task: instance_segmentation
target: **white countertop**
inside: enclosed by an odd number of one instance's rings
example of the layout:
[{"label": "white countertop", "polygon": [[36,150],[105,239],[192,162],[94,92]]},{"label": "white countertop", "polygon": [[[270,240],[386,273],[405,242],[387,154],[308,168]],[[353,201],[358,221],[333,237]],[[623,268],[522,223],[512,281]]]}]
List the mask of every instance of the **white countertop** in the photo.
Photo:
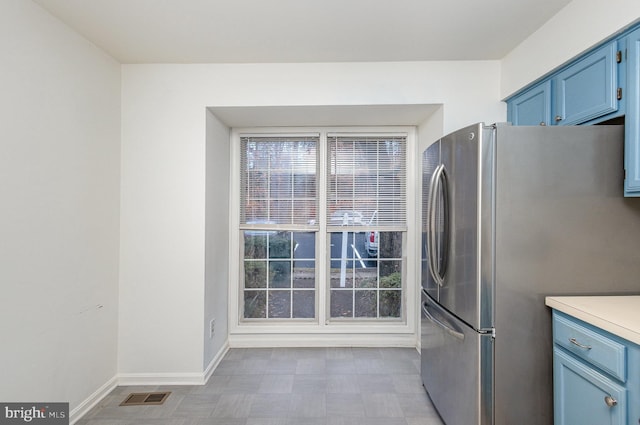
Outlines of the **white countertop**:
[{"label": "white countertop", "polygon": [[545,305],[607,331],[613,334],[640,345],[640,296],[554,296],[545,298]]}]

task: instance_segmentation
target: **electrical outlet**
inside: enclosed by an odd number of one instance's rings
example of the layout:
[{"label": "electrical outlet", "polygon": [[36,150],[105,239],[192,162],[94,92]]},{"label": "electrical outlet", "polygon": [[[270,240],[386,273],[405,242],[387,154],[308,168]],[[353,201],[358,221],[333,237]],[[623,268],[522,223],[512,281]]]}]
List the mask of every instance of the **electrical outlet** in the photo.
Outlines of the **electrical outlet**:
[{"label": "electrical outlet", "polygon": [[215,333],[215,319],[211,319],[210,322],[210,338],[214,338],[213,337]]}]

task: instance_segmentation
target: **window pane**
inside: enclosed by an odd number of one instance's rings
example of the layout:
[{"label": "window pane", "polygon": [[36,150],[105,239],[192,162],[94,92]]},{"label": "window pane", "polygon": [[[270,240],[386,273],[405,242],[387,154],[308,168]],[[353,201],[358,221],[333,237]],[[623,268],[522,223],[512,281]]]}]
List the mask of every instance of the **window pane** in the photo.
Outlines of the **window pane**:
[{"label": "window pane", "polygon": [[304,259],[315,260],[315,240],[316,232],[297,232],[293,234],[293,244],[294,258],[299,259]]},{"label": "window pane", "polygon": [[353,288],[353,274],[352,270],[348,269],[343,274],[339,268],[335,269],[331,268],[330,284],[331,288]]},{"label": "window pane", "polygon": [[291,232],[280,232],[275,235],[269,237],[268,245],[269,247],[269,258],[291,258]]},{"label": "window pane", "polygon": [[315,174],[306,174],[298,173],[293,176],[293,190],[294,198],[306,198],[315,200],[317,195],[316,190],[316,178]]},{"label": "window pane", "polygon": [[376,231],[368,231],[364,233],[364,245],[366,256],[369,258],[377,258],[379,251],[379,246],[380,232]]},{"label": "window pane", "polygon": [[380,232],[379,237],[379,254],[380,258],[395,258],[399,259],[402,258],[402,232]]},{"label": "window pane", "polygon": [[[330,258],[333,260],[343,258],[351,258],[353,255],[350,246],[353,242],[353,233],[344,232],[336,232],[329,235],[330,239]],[[339,267],[339,262],[332,261],[332,267]],[[344,239],[344,245],[343,242],[343,237]]]},{"label": "window pane", "polygon": [[291,291],[269,291],[269,318],[291,318]]},{"label": "window pane", "polygon": [[266,232],[245,231],[244,234],[245,259],[266,259],[266,253],[267,241]]},{"label": "window pane", "polygon": [[377,268],[373,267],[373,268],[370,267],[365,269],[357,269],[355,272],[355,284],[356,288],[377,288]]},{"label": "window pane", "polygon": [[379,209],[377,219],[380,227],[403,220],[405,215],[405,209],[404,204],[394,199],[380,198],[377,203]]},{"label": "window pane", "polygon": [[364,291],[355,291],[355,317],[377,317],[377,291],[372,291],[366,290]]},{"label": "window pane", "polygon": [[380,277],[380,287],[385,288],[402,288],[402,263],[399,259],[398,261],[379,261]]},{"label": "window pane", "polygon": [[293,318],[315,318],[315,291],[293,291]]},{"label": "window pane", "polygon": [[351,259],[355,258],[354,248],[358,251],[364,250],[363,240],[357,240],[355,232],[334,232],[330,234],[330,252],[331,258],[335,260],[344,259]]},{"label": "window pane", "polygon": [[294,137],[242,136],[241,141],[241,173],[240,214],[241,224],[264,221],[282,224],[305,224],[317,222],[317,147],[318,137]]},{"label": "window pane", "polygon": [[[245,244],[245,257],[242,263],[244,270],[244,319],[268,319],[273,318],[302,319],[315,318],[316,310],[316,265],[315,232],[290,232],[263,230],[245,230],[244,234]],[[251,257],[263,257],[257,259]]]},{"label": "window pane", "polygon": [[293,287],[298,288],[315,288],[315,252],[315,238],[316,234],[311,232],[298,232],[293,234],[293,257],[301,260],[293,261]]},{"label": "window pane", "polygon": [[291,261],[269,261],[269,288],[291,288]]},{"label": "window pane", "polygon": [[[341,208],[359,212],[365,219],[364,224],[377,228],[406,226],[406,136],[394,136],[374,135],[369,137],[351,136],[328,136],[328,164],[327,209],[331,211]],[[333,215],[330,215],[328,225],[336,225]]]},{"label": "window pane", "polygon": [[401,296],[402,292],[398,290],[393,291],[389,290],[387,291],[380,291],[380,317],[388,317],[401,318]]},{"label": "window pane", "polygon": [[317,224],[315,218],[310,217],[317,217],[317,205],[316,201],[303,199],[304,200],[294,200],[292,204],[292,215],[293,215],[291,220],[293,224],[298,224],[315,226]]},{"label": "window pane", "polygon": [[331,305],[330,307],[331,317],[335,318],[342,317],[353,317],[353,291],[349,290],[331,290]]},{"label": "window pane", "polygon": [[271,199],[291,199],[293,194],[293,182],[292,177],[289,170],[285,170],[282,172],[276,173],[272,173],[270,184],[270,195],[269,193]]},{"label": "window pane", "polygon": [[292,223],[293,211],[293,204],[291,200],[274,200],[272,199],[269,204],[269,216],[272,221],[276,223]]},{"label": "window pane", "polygon": [[244,212],[245,216],[244,222],[249,224],[262,223],[267,223],[270,221],[266,218],[269,217],[269,203],[268,199],[253,199],[247,206]]},{"label": "window pane", "polygon": [[244,288],[265,288],[267,285],[267,261],[244,261]]},{"label": "window pane", "polygon": [[403,267],[402,252],[403,232],[388,232],[367,231],[363,232],[331,232],[329,236],[330,240],[330,256],[329,260],[330,282],[330,313],[332,318],[374,318],[378,317],[393,318],[401,318],[402,280]]},{"label": "window pane", "polygon": [[266,291],[244,291],[244,318],[266,318]]},{"label": "window pane", "polygon": [[293,264],[293,288],[315,288],[315,261],[295,261]]}]

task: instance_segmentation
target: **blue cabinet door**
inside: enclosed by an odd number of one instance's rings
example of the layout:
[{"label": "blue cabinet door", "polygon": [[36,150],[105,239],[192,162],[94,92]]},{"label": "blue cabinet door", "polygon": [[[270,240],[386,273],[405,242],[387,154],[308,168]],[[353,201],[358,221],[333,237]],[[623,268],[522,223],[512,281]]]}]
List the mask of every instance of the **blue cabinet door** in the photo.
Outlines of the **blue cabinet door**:
[{"label": "blue cabinet door", "polygon": [[624,187],[626,196],[640,196],[640,29],[635,30],[627,36],[627,77],[626,88],[627,114],[625,120],[625,169],[626,173]]},{"label": "blue cabinet door", "polygon": [[552,115],[551,110],[551,80],[547,80],[531,88],[519,95],[509,100],[508,105],[508,121],[515,125],[551,125],[551,119]]},{"label": "blue cabinet door", "polygon": [[627,410],[626,389],[619,384],[566,353],[561,349],[555,346],[553,371],[554,375],[554,425],[594,424],[603,425],[625,425],[627,421]]},{"label": "blue cabinet door", "polygon": [[583,58],[557,74],[554,78],[555,103],[554,120],[556,125],[573,125],[583,123],[592,119],[617,111],[618,107],[617,91],[618,87],[617,68],[617,42],[614,40],[599,48]]}]

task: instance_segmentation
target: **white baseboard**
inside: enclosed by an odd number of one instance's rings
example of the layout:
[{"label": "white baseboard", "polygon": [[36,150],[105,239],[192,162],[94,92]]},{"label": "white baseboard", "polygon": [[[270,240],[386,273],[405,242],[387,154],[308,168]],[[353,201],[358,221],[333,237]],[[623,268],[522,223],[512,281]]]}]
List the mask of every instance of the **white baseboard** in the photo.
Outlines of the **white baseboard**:
[{"label": "white baseboard", "polygon": [[205,370],[200,373],[125,373],[116,375],[107,382],[70,412],[70,425],[75,424],[95,406],[118,386],[150,386],[173,385],[204,385],[213,373],[220,362],[229,349],[229,345],[226,341],[223,346],[214,357]]},{"label": "white baseboard", "polygon": [[229,349],[229,344],[227,340],[202,373],[140,373],[118,374],[118,385],[123,386],[135,385],[140,386],[182,385],[204,385],[208,380],[222,359]]},{"label": "white baseboard", "polygon": [[118,377],[114,376],[86,399],[82,402],[69,413],[69,423],[72,425],[79,420],[85,415],[105,397],[118,386]]},{"label": "white baseboard", "polygon": [[218,352],[211,361],[207,367],[204,372],[204,383],[206,384],[211,376],[230,348],[228,340],[227,340]]},{"label": "white baseboard", "polygon": [[118,375],[118,386],[152,386],[175,385],[203,385],[205,382],[203,373],[127,373]]}]

